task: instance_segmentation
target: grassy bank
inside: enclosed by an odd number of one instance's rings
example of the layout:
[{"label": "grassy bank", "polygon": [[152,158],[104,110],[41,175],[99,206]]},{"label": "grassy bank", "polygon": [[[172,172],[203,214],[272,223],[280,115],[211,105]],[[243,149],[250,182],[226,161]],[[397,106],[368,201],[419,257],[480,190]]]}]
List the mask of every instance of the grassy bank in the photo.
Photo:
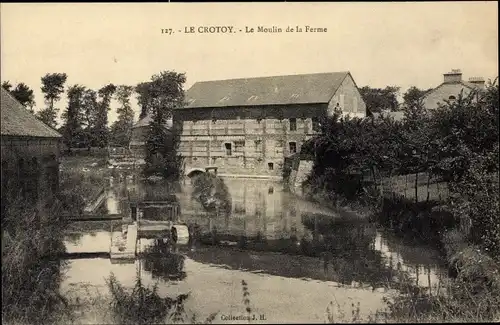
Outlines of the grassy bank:
[{"label": "grassy bank", "polygon": [[90,157],[63,157],[61,162],[60,177],[60,198],[63,205],[62,210],[63,214],[76,215],[81,215],[85,206],[97,196],[108,184],[108,179],[113,173],[106,168],[106,160],[102,158]]},{"label": "grassy bank", "polygon": [[2,221],[15,218],[16,223],[9,223],[10,227],[3,227],[2,232],[2,319],[8,323],[35,324],[49,324],[53,322],[55,314],[66,310],[67,300],[59,294],[59,285],[62,279],[64,268],[64,262],[58,261],[48,261],[49,256],[64,252],[65,248],[61,240],[64,224],[55,217],[60,209],[60,204],[55,199],[51,205],[43,211],[38,207],[23,200],[18,200],[9,204]]}]

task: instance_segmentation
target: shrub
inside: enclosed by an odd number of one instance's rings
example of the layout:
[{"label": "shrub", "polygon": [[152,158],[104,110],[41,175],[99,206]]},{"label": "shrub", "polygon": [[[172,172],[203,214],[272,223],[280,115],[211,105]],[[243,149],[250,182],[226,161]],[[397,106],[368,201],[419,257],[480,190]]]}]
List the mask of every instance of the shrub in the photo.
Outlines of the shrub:
[{"label": "shrub", "polygon": [[196,200],[208,211],[213,213],[227,215],[231,212],[232,204],[231,196],[227,186],[221,178],[211,173],[203,173],[193,178],[193,188],[192,197]]}]

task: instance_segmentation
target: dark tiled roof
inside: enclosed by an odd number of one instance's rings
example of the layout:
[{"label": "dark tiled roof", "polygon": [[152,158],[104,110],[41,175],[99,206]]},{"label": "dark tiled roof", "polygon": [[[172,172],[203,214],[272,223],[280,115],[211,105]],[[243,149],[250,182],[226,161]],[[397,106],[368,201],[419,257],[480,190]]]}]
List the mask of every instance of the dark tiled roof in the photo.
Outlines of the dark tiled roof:
[{"label": "dark tiled roof", "polygon": [[186,104],[184,108],[246,106],[296,104],[321,103],[328,103],[339,87],[349,72],[335,72],[331,73],[325,73],[279,76],[211,81],[197,82],[186,92]]},{"label": "dark tiled roof", "polygon": [[57,132],[39,120],[14,98],[5,89],[1,88],[1,136],[25,136],[34,137],[57,138],[62,136]]}]

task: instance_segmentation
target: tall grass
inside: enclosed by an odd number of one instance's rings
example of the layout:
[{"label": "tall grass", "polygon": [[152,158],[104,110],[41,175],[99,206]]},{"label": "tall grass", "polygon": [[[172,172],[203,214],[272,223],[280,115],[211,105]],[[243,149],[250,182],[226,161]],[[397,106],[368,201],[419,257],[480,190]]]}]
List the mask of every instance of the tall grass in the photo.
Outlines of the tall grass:
[{"label": "tall grass", "polygon": [[113,273],[106,280],[109,291],[111,295],[109,302],[112,320],[117,324],[135,324],[139,325],[146,324],[165,324],[178,323],[207,324],[212,323],[218,313],[212,313],[203,322],[199,322],[195,314],[189,315],[184,306],[190,294],[181,294],[174,298],[160,296],[157,282],[152,287],[144,285],[139,274],[136,277],[135,283],[133,289],[128,289],[116,279]]},{"label": "tall grass", "polygon": [[67,302],[65,298],[59,294],[59,287],[63,274],[64,263],[56,260],[51,260],[51,256],[57,255],[65,250],[62,240],[62,230],[64,225],[56,218],[60,207],[57,201],[52,201],[51,206],[42,209],[38,206],[19,198],[11,202],[5,211],[2,222],[15,219],[15,222],[9,222],[2,230],[2,319],[8,322],[27,323],[52,323],[58,314],[66,312]]}]

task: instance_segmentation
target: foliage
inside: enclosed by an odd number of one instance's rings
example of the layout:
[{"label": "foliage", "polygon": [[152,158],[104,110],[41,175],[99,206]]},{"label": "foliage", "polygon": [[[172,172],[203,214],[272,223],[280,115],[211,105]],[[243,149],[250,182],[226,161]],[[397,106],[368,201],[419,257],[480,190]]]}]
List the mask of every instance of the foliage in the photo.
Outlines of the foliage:
[{"label": "foliage", "polygon": [[42,86],[41,88],[47,107],[43,109],[38,112],[38,116],[41,121],[53,128],[57,127],[56,117],[57,119],[58,109],[53,105],[60,100],[61,96],[64,92],[64,85],[67,79],[67,75],[64,73],[49,73],[41,78]]},{"label": "foliage", "polygon": [[183,86],[186,80],[185,74],[172,71],[164,71],[159,74],[153,75],[147,89],[148,99],[143,99],[148,102],[151,116],[146,144],[146,163],[144,169],[145,176],[158,175],[168,179],[179,179],[182,173],[182,158],[177,152],[180,141],[179,134],[168,128],[167,122],[171,120],[173,116],[173,109],[184,105],[184,93]]},{"label": "foliage", "polygon": [[26,84],[23,83],[19,83],[11,92],[11,93],[21,104],[27,108],[34,114],[33,107],[35,104],[34,98],[34,94],[33,90],[29,88]]},{"label": "foliage", "polygon": [[2,318],[7,321],[16,321],[31,324],[51,324],[57,312],[65,311],[67,306],[66,299],[59,294],[59,285],[62,279],[62,268],[65,262],[53,261],[48,257],[64,252],[64,246],[61,240],[64,224],[58,220],[60,205],[57,199],[48,200],[47,206],[34,205],[19,197],[14,201],[9,203],[2,218]]},{"label": "foliage", "polygon": [[24,83],[20,83],[15,86],[14,89],[10,89],[13,87],[8,80],[2,83],[2,87],[6,90],[20,103],[24,106],[32,113],[34,113],[33,107],[35,106],[34,93],[32,89]]},{"label": "foliage", "polygon": [[9,92],[10,92],[11,88],[12,88],[12,84],[8,81],[4,81],[3,83],[2,81],[2,88]]},{"label": "foliage", "polygon": [[111,296],[111,309],[116,322],[124,324],[151,324],[164,323],[168,319],[172,321],[180,321],[184,315],[184,302],[188,297],[187,293],[180,295],[175,299],[160,297],[158,293],[158,285],[156,284],[151,288],[144,286],[140,277],[136,277],[135,285],[132,291],[128,292],[117,280],[115,276],[113,274],[106,280]]},{"label": "foliage", "polygon": [[424,95],[429,91],[432,89],[424,90],[422,90],[414,86],[411,86],[403,95],[404,106],[407,107],[416,106],[420,106]]},{"label": "foliage", "polygon": [[192,197],[200,203],[207,211],[218,214],[227,216],[231,212],[232,204],[231,196],[227,186],[221,178],[211,173],[203,173],[193,177],[193,188]]},{"label": "foliage", "polygon": [[117,88],[114,84],[109,84],[98,90],[98,97],[101,99],[97,103],[94,115],[94,124],[92,132],[93,136],[92,146],[95,147],[103,148],[107,146],[109,142],[108,117],[108,113],[110,110],[110,105],[112,97],[115,92]]},{"label": "foliage", "polygon": [[397,97],[400,87],[388,86],[384,89],[376,88],[371,88],[366,86],[359,89],[360,92],[365,102],[367,107],[367,111],[371,113],[379,113],[384,110],[397,111],[398,109],[398,104]]},{"label": "foliage", "polygon": [[[316,158],[313,170],[306,183],[313,191],[323,191],[335,193],[330,197],[354,199],[374,189],[382,196],[382,179],[395,175],[427,173],[432,178],[448,182],[451,195],[447,210],[455,216],[454,224],[468,225],[468,240],[489,250],[490,254],[498,255],[499,232],[498,182],[492,181],[498,178],[498,138],[499,134],[498,85],[490,82],[484,92],[472,92],[466,96],[460,94],[456,101],[448,102],[436,110],[428,111],[423,108],[420,101],[404,107],[405,118],[400,123],[388,117],[360,119],[344,117],[337,114],[322,124],[322,134],[308,142],[304,147],[304,151],[316,151]],[[434,227],[433,231],[443,230],[446,225],[439,223],[430,223],[429,227]],[[410,219],[420,215],[417,213],[399,217],[412,224]],[[376,200],[382,208],[391,202],[380,198]],[[408,202],[401,209],[418,209]],[[419,186],[415,176],[415,192]]]},{"label": "foliage", "polygon": [[135,88],[135,92],[137,93],[137,99],[138,103],[141,108],[141,113],[140,111],[139,119],[146,117],[149,111],[150,107],[150,101],[151,97],[149,93],[150,82],[144,82],[137,84]]},{"label": "foliage", "polygon": [[121,85],[116,88],[115,96],[120,105],[117,110],[118,118],[111,128],[112,140],[113,144],[125,147],[128,147],[129,142],[130,142],[132,126],[133,126],[134,112],[132,109],[130,102],[130,98],[133,92],[133,87],[125,85]]},{"label": "foliage", "polygon": [[83,118],[84,96],[86,89],[84,86],[78,85],[74,85],[68,88],[67,97],[68,95],[68,104],[67,109],[63,112],[62,117],[64,123],[62,128],[63,132],[63,142],[68,148],[68,150],[73,147],[81,147],[84,142],[83,124],[84,124]]},{"label": "foliage", "polygon": [[76,168],[68,168],[60,173],[60,193],[59,193],[61,204],[61,210],[64,214],[75,215],[81,215],[86,204],[98,194],[106,185],[107,181],[102,173],[95,172],[91,173],[86,173]]},{"label": "foliage", "polygon": [[132,290],[127,290],[112,273],[106,280],[109,291],[111,294],[110,304],[113,320],[118,324],[166,324],[186,322],[193,324],[209,324],[213,322],[217,313],[213,313],[207,317],[204,322],[199,322],[196,318],[196,314],[189,316],[184,307],[185,301],[189,298],[189,294],[180,294],[175,298],[161,297],[158,292],[158,282],[151,287],[146,287],[143,283],[139,274],[137,274],[134,286]]}]

